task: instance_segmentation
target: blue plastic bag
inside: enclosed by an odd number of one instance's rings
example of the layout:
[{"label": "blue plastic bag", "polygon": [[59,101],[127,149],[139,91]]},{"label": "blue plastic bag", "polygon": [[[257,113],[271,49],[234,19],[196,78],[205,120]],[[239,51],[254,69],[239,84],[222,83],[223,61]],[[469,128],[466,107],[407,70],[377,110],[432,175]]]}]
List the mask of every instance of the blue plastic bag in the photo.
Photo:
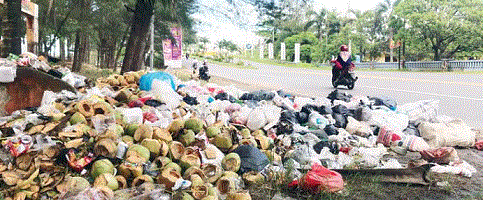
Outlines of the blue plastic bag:
[{"label": "blue plastic bag", "polygon": [[154,73],[150,73],[142,76],[139,81],[140,87],[141,90],[150,91],[152,86],[153,81],[156,79],[163,81],[166,81],[170,83],[173,90],[174,91],[176,90],[176,86],[175,85],[173,76],[168,73],[164,72],[156,72]]}]

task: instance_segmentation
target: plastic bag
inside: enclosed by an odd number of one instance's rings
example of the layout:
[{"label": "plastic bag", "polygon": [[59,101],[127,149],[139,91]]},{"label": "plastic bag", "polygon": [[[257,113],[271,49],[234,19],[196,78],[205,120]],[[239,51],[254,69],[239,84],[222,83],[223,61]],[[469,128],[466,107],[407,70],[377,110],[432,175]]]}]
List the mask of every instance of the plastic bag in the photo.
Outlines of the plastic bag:
[{"label": "plastic bag", "polygon": [[296,161],[302,165],[310,165],[315,162],[318,162],[318,156],[316,152],[311,148],[310,149],[309,145],[300,145],[290,154],[290,158],[292,158]]},{"label": "plastic bag", "polygon": [[396,133],[400,133],[407,127],[409,123],[409,119],[407,115],[402,113],[398,113],[390,110],[386,108],[387,109],[378,109],[372,110],[372,114],[371,112],[372,117],[370,121],[369,122],[370,125],[375,125],[381,127],[385,126],[390,129],[396,132]]},{"label": "plastic bag", "polygon": [[396,142],[401,140],[401,136],[397,134],[392,131],[387,129],[387,127],[381,127],[379,130],[377,141],[377,143],[380,143],[387,147],[388,147],[397,143]]},{"label": "plastic bag", "polygon": [[456,146],[465,147],[473,147],[475,143],[476,135],[474,131],[464,123],[460,121],[454,121],[450,123],[437,123],[425,122],[421,123],[418,127],[421,137],[427,140],[429,145],[434,148],[443,147],[452,147]]},{"label": "plastic bag", "polygon": [[169,87],[171,87],[172,91],[175,91],[176,89],[173,76],[168,73],[164,72],[157,72],[155,73],[151,73],[144,75],[140,78],[139,85],[141,90],[150,91],[152,90],[152,86],[154,86],[156,85],[155,80],[157,80],[160,82],[166,82]]},{"label": "plastic bag", "polygon": [[165,103],[168,108],[172,110],[180,105],[182,98],[182,97],[171,88],[170,83],[166,81],[161,81],[156,79],[152,81],[152,92],[156,97],[156,99],[160,100],[160,101]]},{"label": "plastic bag", "polygon": [[253,171],[259,172],[260,171],[264,169],[270,162],[269,160],[264,153],[261,152],[258,148],[248,145],[241,145],[233,152],[236,153],[240,156],[241,161],[241,165],[240,169],[238,173],[242,174],[246,172]]},{"label": "plastic bag", "polygon": [[472,177],[473,174],[477,172],[477,171],[473,166],[469,164],[465,161],[463,161],[459,163],[449,163],[451,164],[446,166],[438,165],[437,165],[433,167],[430,169],[432,172],[439,173],[446,173],[451,174],[460,175],[468,177]]},{"label": "plastic bag", "polygon": [[437,110],[439,105],[439,101],[435,100],[422,100],[424,101],[419,101],[412,103],[405,104],[398,107],[398,111],[406,114],[409,116],[409,120],[413,122],[419,122],[430,121],[434,120],[437,116]]},{"label": "plastic bag", "polygon": [[422,138],[417,136],[411,135],[405,135],[401,140],[402,144],[401,146],[411,151],[418,152],[431,149],[430,148],[430,147],[426,141]]},{"label": "plastic bag", "polygon": [[123,116],[124,121],[128,124],[142,124],[143,122],[143,112],[141,108],[124,108],[126,109],[122,109],[121,112]]},{"label": "plastic bag", "polygon": [[329,123],[327,119],[323,116],[318,113],[319,112],[312,111],[310,115],[309,116],[309,123],[310,127],[321,129],[324,129]]},{"label": "plastic bag", "polygon": [[267,106],[263,106],[262,109],[265,115],[265,119],[267,120],[267,124],[263,127],[265,131],[271,128],[277,124],[281,116],[281,112],[282,112],[281,108],[273,105],[265,105]]},{"label": "plastic bag", "polygon": [[434,162],[440,164],[449,164],[450,162],[454,162],[459,161],[459,158],[456,150],[452,147],[445,147],[441,148],[435,149],[421,151],[420,153],[423,159],[427,160],[429,162]]},{"label": "plastic bag", "polygon": [[250,130],[254,131],[260,129],[266,125],[267,124],[267,120],[263,109],[261,108],[254,108],[256,109],[252,110],[248,116],[247,122],[247,126]]},{"label": "plastic bag", "polygon": [[342,176],[337,172],[328,169],[318,164],[314,164],[311,170],[304,175],[300,181],[302,189],[303,189],[312,193],[329,192],[336,192],[342,190],[344,187],[344,182]]},{"label": "plastic bag", "polygon": [[346,127],[346,130],[351,134],[358,135],[363,137],[368,136],[372,134],[372,130],[368,124],[364,122],[360,122],[355,119],[354,118],[349,116],[348,119],[348,123]]}]

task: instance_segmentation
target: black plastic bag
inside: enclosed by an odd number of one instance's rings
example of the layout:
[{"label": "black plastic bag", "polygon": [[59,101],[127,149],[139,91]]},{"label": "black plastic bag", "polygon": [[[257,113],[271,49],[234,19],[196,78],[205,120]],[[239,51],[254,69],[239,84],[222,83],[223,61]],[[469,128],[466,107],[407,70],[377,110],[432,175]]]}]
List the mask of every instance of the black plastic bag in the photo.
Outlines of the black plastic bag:
[{"label": "black plastic bag", "polygon": [[313,146],[314,151],[318,154],[320,154],[321,150],[325,147],[328,147],[331,153],[336,154],[340,153],[339,152],[339,149],[337,143],[335,142],[321,141],[319,142]]},{"label": "black plastic bag", "polygon": [[412,135],[420,137],[420,133],[417,126],[415,124],[411,123],[409,123],[407,128],[404,131],[403,129],[403,133],[407,134],[408,135]]},{"label": "black plastic bag", "polygon": [[332,116],[335,120],[337,122],[333,125],[338,128],[343,128],[345,129],[347,125],[348,121],[347,116],[337,113],[333,113]]},{"label": "black plastic bag", "polygon": [[329,94],[327,98],[331,100],[333,102],[335,100],[339,100],[347,102],[350,102],[350,100],[352,97],[352,95],[347,94],[339,92],[338,90],[335,90]]},{"label": "black plastic bag", "polygon": [[144,102],[146,103],[143,104],[153,107],[157,107],[162,105],[165,104],[159,101],[154,99],[151,99]]},{"label": "black plastic bag", "polygon": [[60,79],[64,76],[63,75],[60,71],[53,69],[51,69],[47,72],[48,74]]},{"label": "black plastic bag", "polygon": [[309,114],[308,114],[304,112],[298,112],[294,115],[296,115],[297,120],[299,124],[304,124],[308,123],[309,119]]},{"label": "black plastic bag", "polygon": [[377,97],[373,97],[369,99],[374,101],[374,104],[372,105],[379,106],[385,106],[391,109],[392,110],[396,110],[397,106],[397,102],[396,101],[391,99],[388,97],[383,97],[379,98]]},{"label": "black plastic bag", "polygon": [[332,114],[333,112],[333,110],[328,106],[320,106],[318,109],[318,111],[321,115]]},{"label": "black plastic bag", "polygon": [[241,166],[239,171],[238,172],[239,174],[243,174],[247,172],[253,171],[258,172],[262,171],[270,162],[269,160],[264,153],[263,153],[257,148],[250,145],[243,145],[238,147],[238,148],[234,150],[234,153],[236,153],[240,156],[241,162]]},{"label": "black plastic bag", "polygon": [[214,96],[216,97],[213,97],[217,100],[228,100],[228,94],[226,93],[220,93]]},{"label": "black plastic bag", "polygon": [[332,110],[335,114],[336,113],[344,115],[348,115],[349,113],[349,111],[347,107],[343,105],[337,105],[333,107],[332,106]]},{"label": "black plastic bag", "polygon": [[354,112],[354,118],[359,121],[370,121],[372,117],[372,115],[370,109],[367,107],[358,107]]},{"label": "black plastic bag", "polygon": [[335,125],[330,124],[328,125],[324,128],[325,133],[329,136],[332,135],[338,135],[338,131],[337,127],[333,126]]},{"label": "black plastic bag", "polygon": [[185,102],[190,105],[195,105],[199,104],[199,103],[196,98],[197,97],[191,97],[188,95],[184,97],[183,100]]},{"label": "black plastic bag", "polygon": [[293,123],[297,122],[296,115],[293,111],[287,110],[285,110],[281,112],[280,120],[283,121],[288,121],[292,123]]},{"label": "black plastic bag", "polygon": [[320,109],[317,106],[313,105],[306,104],[308,105],[304,105],[301,110],[301,112],[303,112],[307,114],[307,115],[311,115],[309,114],[313,111],[317,111]]},{"label": "black plastic bag", "polygon": [[293,123],[289,122],[291,121],[284,120],[280,120],[278,124],[277,125],[277,133],[278,135],[282,134],[286,134],[288,135],[293,133],[294,132]]}]

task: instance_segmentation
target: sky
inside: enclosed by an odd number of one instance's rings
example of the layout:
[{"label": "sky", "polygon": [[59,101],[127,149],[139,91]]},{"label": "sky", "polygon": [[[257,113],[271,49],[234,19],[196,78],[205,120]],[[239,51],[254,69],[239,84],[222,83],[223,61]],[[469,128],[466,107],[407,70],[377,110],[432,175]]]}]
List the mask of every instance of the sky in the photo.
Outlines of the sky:
[{"label": "sky", "polygon": [[[253,32],[256,24],[257,14],[253,8],[247,7],[244,10],[246,18],[240,20],[247,24],[242,28],[234,25],[232,21],[226,19],[226,15],[233,17],[232,10],[229,9],[230,7],[226,0],[200,0],[200,11],[192,16],[202,24],[197,27],[198,36],[207,37],[213,44],[223,39],[229,40],[234,42],[240,46],[244,46],[249,43],[256,44],[260,38]],[[325,7],[329,9],[335,9],[345,13],[349,7],[360,10],[368,10],[374,8],[378,3],[384,0],[314,0],[314,6],[316,10]]]}]

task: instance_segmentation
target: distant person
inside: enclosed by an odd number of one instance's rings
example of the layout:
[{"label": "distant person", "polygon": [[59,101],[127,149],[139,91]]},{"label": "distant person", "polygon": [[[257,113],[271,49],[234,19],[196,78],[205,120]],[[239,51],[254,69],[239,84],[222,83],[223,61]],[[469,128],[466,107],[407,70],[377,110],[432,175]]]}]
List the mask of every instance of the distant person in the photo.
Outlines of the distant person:
[{"label": "distant person", "polygon": [[474,57],[470,56],[469,59],[470,60],[474,60]]},{"label": "distant person", "polygon": [[334,82],[339,76],[342,71],[349,71],[350,68],[354,67],[353,63],[351,61],[351,53],[350,48],[346,45],[342,45],[340,48],[340,52],[337,58],[337,59],[330,61],[335,64],[332,70],[332,81]]},{"label": "distant person", "polygon": [[190,54],[188,53],[186,53],[186,59],[189,59]]}]

